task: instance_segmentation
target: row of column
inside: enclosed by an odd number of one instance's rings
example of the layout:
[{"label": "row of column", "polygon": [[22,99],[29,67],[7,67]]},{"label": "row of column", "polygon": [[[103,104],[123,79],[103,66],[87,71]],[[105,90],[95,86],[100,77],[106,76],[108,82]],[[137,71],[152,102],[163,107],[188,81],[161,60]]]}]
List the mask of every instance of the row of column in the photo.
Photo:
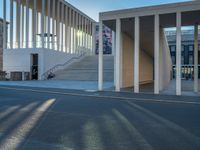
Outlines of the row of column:
[{"label": "row of column", "polygon": [[[121,19],[119,18],[117,19],[116,20],[116,36],[113,44],[115,44],[115,48],[116,52],[115,51],[114,74],[114,78],[115,90],[119,92],[122,84],[122,63],[121,58],[122,54],[121,39]],[[159,60],[160,52],[160,23],[159,14],[155,14],[154,19],[154,92],[155,94],[159,94],[160,90],[160,81],[159,64],[160,58]],[[176,95],[181,95],[181,12],[177,12],[176,15],[176,26],[177,30],[176,39],[176,43],[177,47],[176,52]],[[139,16],[135,16],[135,25],[134,46],[134,91],[135,93],[139,93],[139,71],[140,39],[140,20]],[[103,21],[100,21],[99,43],[99,78],[98,83],[100,92],[102,89],[103,91],[103,54],[102,33],[102,29]],[[196,24],[195,27],[195,53],[194,64],[195,68],[194,79],[194,91],[198,93],[198,24]]]},{"label": "row of column", "polygon": [[[4,0],[4,22],[6,22],[6,11],[7,13],[6,6],[10,2],[10,33],[9,37],[10,43],[10,49],[17,48],[38,48],[38,47],[55,49],[61,51],[72,53],[78,53],[82,49],[92,52],[95,44],[94,38],[95,36],[95,22],[81,14],[77,11],[67,5],[64,1],[60,0],[44,0],[40,1],[42,8],[40,12],[37,7],[39,5],[37,0],[33,0],[33,5],[31,9],[30,5],[30,1],[26,0],[23,4],[21,0],[8,0],[10,1]],[[6,23],[4,23],[4,48],[8,47],[7,46],[6,36]],[[13,35],[14,31],[16,34],[16,45],[13,39]],[[16,14],[14,14],[14,3],[16,3]],[[41,40],[41,46],[37,46],[37,42]],[[30,16],[30,8],[32,11],[32,16]],[[16,20],[14,23],[14,15],[16,15]],[[24,33],[25,32],[26,39],[24,42]],[[38,36],[42,37],[37,41]],[[32,37],[28,36],[32,33]],[[25,46],[21,43],[25,42]],[[16,29],[13,28],[15,24]],[[25,6],[25,12],[23,11]],[[25,14],[27,16],[24,18]],[[32,21],[29,20],[32,18]],[[29,24],[32,23],[32,25]]]}]

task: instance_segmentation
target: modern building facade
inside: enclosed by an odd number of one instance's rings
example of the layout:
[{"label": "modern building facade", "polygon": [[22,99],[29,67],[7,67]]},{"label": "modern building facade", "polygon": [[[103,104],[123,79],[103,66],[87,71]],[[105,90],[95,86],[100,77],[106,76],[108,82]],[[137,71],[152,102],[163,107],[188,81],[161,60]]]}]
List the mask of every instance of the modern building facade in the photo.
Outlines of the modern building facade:
[{"label": "modern building facade", "polygon": [[2,71],[3,67],[3,20],[4,19],[0,18],[0,71]]},{"label": "modern building facade", "polygon": [[96,22],[85,14],[68,3],[63,0],[4,0],[4,34],[4,39],[6,39],[5,27],[6,25],[5,21],[7,20],[11,23],[8,27],[8,40],[3,40],[4,51],[3,55],[4,59],[3,64],[3,70],[8,73],[9,78],[26,79],[33,79],[35,80],[40,79],[40,80],[44,79],[46,73],[57,65],[61,65],[66,63],[69,59],[73,57],[77,57],[81,55],[91,55],[95,54],[95,28]]},{"label": "modern building facade", "polygon": [[[3,26],[4,22],[2,18],[0,18],[0,71],[4,70],[3,69],[3,34],[4,32],[3,33],[4,29],[4,24]],[[7,26],[6,28],[6,41],[7,39]],[[8,25],[8,22],[5,24]]]},{"label": "modern building facade", "polygon": [[[158,94],[169,85],[172,78],[172,66],[173,66],[168,42],[164,30],[166,28],[176,27],[176,95],[182,95],[181,57],[181,30],[182,26],[191,26],[195,27],[194,34],[194,91],[198,92],[198,43],[198,27],[200,20],[200,1],[192,1],[190,2],[186,2],[171,4],[147,7],[129,9],[106,12],[100,13],[100,31],[102,31],[103,24],[107,26],[115,33],[114,43],[115,51],[115,83],[115,90],[119,91],[123,88],[130,87],[134,87],[134,92],[139,93],[142,84],[151,83],[154,85],[154,93]],[[103,43],[102,32],[100,32],[99,57],[99,90],[103,90]]]},{"label": "modern building facade", "polygon": [[[182,36],[181,49],[181,64],[182,68],[181,69],[182,79],[190,80],[194,80],[194,30],[183,30],[182,33],[181,38]],[[166,31],[166,34],[169,45],[172,60],[173,68],[173,78],[175,78],[176,72],[176,33],[173,29],[172,31]],[[198,58],[200,58],[200,34],[198,36],[198,44],[199,42],[198,49]],[[198,76],[200,79],[200,59],[198,59]]]}]

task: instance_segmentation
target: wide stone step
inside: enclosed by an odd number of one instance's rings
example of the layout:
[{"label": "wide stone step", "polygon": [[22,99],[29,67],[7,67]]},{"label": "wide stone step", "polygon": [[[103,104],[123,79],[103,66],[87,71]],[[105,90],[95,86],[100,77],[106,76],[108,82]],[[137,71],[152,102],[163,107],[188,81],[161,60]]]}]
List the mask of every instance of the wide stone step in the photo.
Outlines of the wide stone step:
[{"label": "wide stone step", "polygon": [[[53,79],[60,80],[66,80],[89,81],[97,81],[98,79],[98,56],[87,56],[79,62],[76,62],[72,64],[67,68],[63,70],[58,70],[60,71],[55,72],[55,78]],[[107,81],[113,81],[114,75],[114,57],[112,56],[104,56],[104,80]]]}]

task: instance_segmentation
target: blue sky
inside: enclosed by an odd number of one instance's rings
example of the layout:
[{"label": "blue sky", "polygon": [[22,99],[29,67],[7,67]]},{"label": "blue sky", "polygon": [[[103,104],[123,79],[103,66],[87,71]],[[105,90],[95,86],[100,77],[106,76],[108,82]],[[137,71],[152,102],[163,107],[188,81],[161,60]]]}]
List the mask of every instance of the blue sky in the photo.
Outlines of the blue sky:
[{"label": "blue sky", "polygon": [[[144,6],[156,5],[161,4],[179,2],[188,1],[190,0],[65,0],[68,2],[85,13],[89,16],[93,18],[94,20],[98,21],[98,13],[101,12],[113,10],[129,8],[132,8]],[[0,17],[3,17],[3,0],[0,0]]]},{"label": "blue sky", "polygon": [[91,17],[95,20],[97,21],[98,19],[98,13],[101,12],[113,10],[129,8],[133,8],[137,7],[154,5],[170,3],[179,2],[190,1],[188,0],[65,0],[76,7]]}]

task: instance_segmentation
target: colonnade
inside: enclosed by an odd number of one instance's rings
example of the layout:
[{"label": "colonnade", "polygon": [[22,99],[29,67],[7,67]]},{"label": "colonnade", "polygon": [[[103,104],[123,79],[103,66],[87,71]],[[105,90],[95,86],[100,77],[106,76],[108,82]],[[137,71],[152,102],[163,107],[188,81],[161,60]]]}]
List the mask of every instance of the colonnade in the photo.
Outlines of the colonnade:
[{"label": "colonnade", "polygon": [[[115,68],[114,75],[115,79],[114,84],[115,82],[115,90],[119,92],[122,85],[122,62],[121,57],[122,55],[121,24],[122,19],[118,18],[116,20],[115,18],[116,24],[116,34],[113,45],[115,45]],[[160,58],[159,59],[160,53],[160,15],[158,14],[154,14],[154,93],[159,95],[160,91],[160,72],[159,68]],[[134,20],[135,20],[134,27],[134,60],[134,91],[135,93],[139,93],[139,86],[140,88],[139,79],[139,66],[140,42],[140,17],[135,15]],[[176,53],[176,95],[180,95],[182,94],[181,85],[181,28],[182,24],[181,17],[181,12],[176,12],[176,32],[177,30],[176,39],[176,48],[177,46]],[[198,82],[198,24],[195,24],[194,37],[194,41],[195,45],[194,52],[194,92],[198,92],[199,91]],[[103,20],[100,19],[100,27],[99,42],[100,40],[99,47],[99,78],[98,83],[100,92],[102,89],[103,91],[103,56],[102,31]]]},{"label": "colonnade", "polygon": [[[4,49],[29,48],[46,48],[69,53],[79,53],[83,51],[90,53],[94,53],[95,46],[95,26],[96,22],[80,11],[65,1],[63,0],[4,0],[4,44]],[[8,33],[9,35],[6,35],[6,21],[8,19],[10,24],[8,28]],[[9,37],[5,40],[7,36]],[[6,13],[9,12],[9,14]]]}]

